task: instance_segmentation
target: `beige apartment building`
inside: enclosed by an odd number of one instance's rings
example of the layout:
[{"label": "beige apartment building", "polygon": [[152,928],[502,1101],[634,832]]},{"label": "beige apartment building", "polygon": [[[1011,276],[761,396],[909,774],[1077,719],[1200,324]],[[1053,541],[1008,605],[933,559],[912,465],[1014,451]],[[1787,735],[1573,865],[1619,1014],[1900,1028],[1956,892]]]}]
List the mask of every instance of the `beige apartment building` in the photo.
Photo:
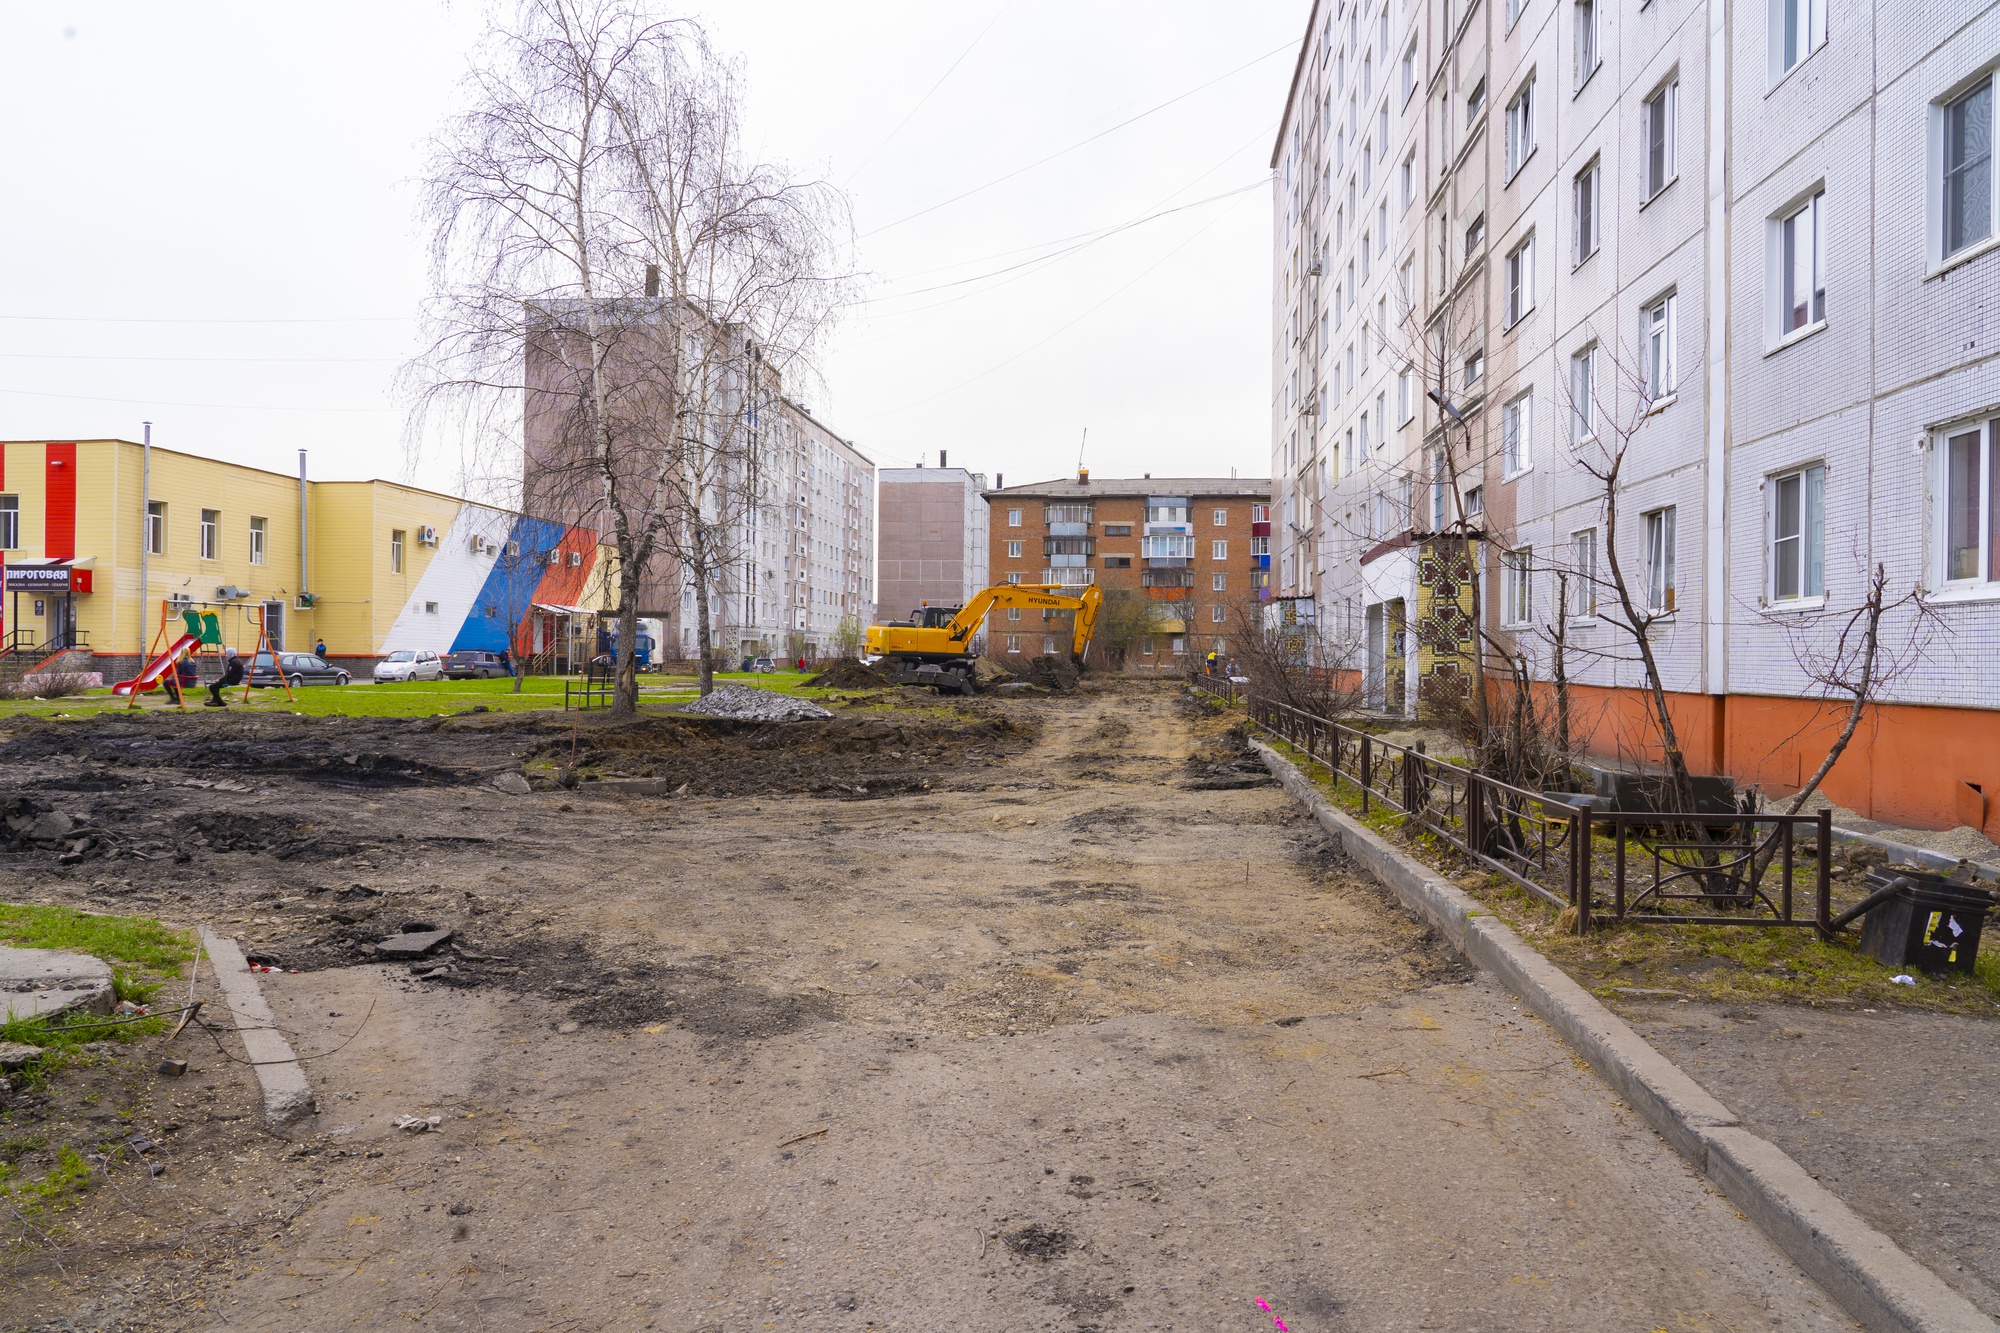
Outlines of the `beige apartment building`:
[{"label": "beige apartment building", "polygon": [[944,466],[948,455],[941,450],[939,467],[887,468],[879,470],[878,605],[885,616],[902,617],[920,606],[962,606],[988,584],[988,508],[983,495],[987,489],[985,474]]}]

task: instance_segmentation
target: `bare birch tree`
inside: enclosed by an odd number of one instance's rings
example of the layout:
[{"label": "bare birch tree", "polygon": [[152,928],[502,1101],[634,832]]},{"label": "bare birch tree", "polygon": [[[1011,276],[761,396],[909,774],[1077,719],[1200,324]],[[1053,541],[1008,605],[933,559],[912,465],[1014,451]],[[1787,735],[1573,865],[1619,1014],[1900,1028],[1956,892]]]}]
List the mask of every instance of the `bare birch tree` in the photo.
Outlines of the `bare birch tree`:
[{"label": "bare birch tree", "polygon": [[433,253],[428,349],[405,372],[416,399],[411,436],[420,440],[440,413],[482,448],[519,451],[525,504],[594,525],[613,547],[618,650],[614,712],[636,709],[634,654],[643,599],[692,599],[704,694],[715,673],[712,597],[775,502],[763,464],[770,418],[787,372],[804,374],[844,290],[837,263],[849,232],[845,200],[832,188],[744,158],[739,77],[691,20],[650,17],[636,0],[522,0],[511,23],[495,25],[465,85],[465,105],[434,136],[422,207]]}]

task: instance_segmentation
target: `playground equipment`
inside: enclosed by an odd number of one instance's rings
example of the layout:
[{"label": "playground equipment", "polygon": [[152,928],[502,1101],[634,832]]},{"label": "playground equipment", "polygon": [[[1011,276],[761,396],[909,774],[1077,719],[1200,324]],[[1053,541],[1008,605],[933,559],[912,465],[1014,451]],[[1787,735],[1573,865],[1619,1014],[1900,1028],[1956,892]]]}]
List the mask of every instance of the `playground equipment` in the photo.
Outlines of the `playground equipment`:
[{"label": "playground equipment", "polygon": [[[169,603],[163,603],[161,623],[149,650],[149,659],[137,677],[112,685],[112,695],[129,698],[128,707],[136,707],[140,693],[158,689],[167,672],[174,669],[181,658],[198,650],[205,645],[219,645],[221,641],[219,619],[215,612],[197,612],[191,609],[177,610]],[[161,643],[169,638],[169,628],[179,621],[181,631],[162,651]],[[186,703],[175,690],[176,701],[183,709]]]},{"label": "playground equipment", "polygon": [[[277,650],[269,638],[265,610],[261,605],[256,609],[258,640],[244,671],[242,703],[247,704],[251,697],[255,675],[255,663],[267,654],[274,669],[278,668]],[[284,691],[289,702],[298,702],[289,682],[282,670],[278,669],[275,674],[279,685]]]}]

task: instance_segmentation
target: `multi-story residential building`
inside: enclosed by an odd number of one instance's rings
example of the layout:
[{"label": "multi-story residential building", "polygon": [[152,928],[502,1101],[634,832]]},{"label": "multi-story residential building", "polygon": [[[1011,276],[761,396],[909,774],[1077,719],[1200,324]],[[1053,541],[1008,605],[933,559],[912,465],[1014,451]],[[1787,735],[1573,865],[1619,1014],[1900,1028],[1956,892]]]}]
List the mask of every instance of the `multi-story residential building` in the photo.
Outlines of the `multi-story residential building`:
[{"label": "multi-story residential building", "polygon": [[[1606,757],[1657,758],[1632,638],[1615,606],[1612,557],[1649,633],[1690,764],[1782,791],[1798,784],[1826,753],[1834,715],[1812,677],[1879,567],[1894,597],[1924,588],[1939,632],[1926,631],[1906,605],[1883,626],[1899,667],[1825,789],[1833,800],[1879,819],[2000,829],[2000,673],[1979,664],[2000,634],[2000,388],[1985,327],[2000,291],[2000,175],[1991,162],[2000,7],[1990,1],[1718,4],[1712,0],[1320,0],[1313,9],[1275,153],[1273,452],[1282,516],[1280,583],[1351,626],[1377,703],[1414,710],[1428,689],[1461,686],[1471,642],[1469,559],[1484,631],[1547,676],[1557,624],[1588,749]],[[1599,473],[1620,464],[1609,496]]]},{"label": "multi-story residential building", "polygon": [[361,674],[383,653],[401,649],[506,651],[560,670],[576,648],[592,649],[598,612],[608,604],[602,576],[608,561],[595,532],[388,481],[318,481],[276,472],[123,440],[0,441],[0,566],[4,566],[4,652],[30,665],[65,647],[73,649],[78,668],[118,680],[133,673],[169,613],[188,608],[219,611],[223,646],[250,651],[263,628],[281,650],[302,651],[324,641],[331,657]]},{"label": "multi-story residential building", "polygon": [[[1265,479],[1185,478],[1094,479],[1083,469],[1076,478],[988,491],[991,571],[996,582],[1103,587],[1107,606],[1091,657],[1119,666],[1165,666],[1189,652],[1228,651],[1229,640],[1270,594],[1270,483]],[[987,621],[987,652],[1003,662],[1068,650],[1068,616],[1011,608],[995,611]],[[1119,603],[1144,604],[1141,615],[1126,614]]]},{"label": "multi-story residential building", "polygon": [[945,466],[946,456],[941,450],[939,467],[881,469],[879,476],[878,603],[888,615],[901,616],[921,606],[962,606],[988,584],[989,533],[985,474]]},{"label": "multi-story residential building", "polygon": [[[523,486],[532,506],[615,532],[601,452],[610,450],[621,505],[634,524],[653,522],[657,547],[638,577],[638,614],[663,621],[666,655],[698,656],[701,604],[706,600],[710,642],[723,662],[766,655],[809,659],[836,648],[857,648],[874,612],[874,465],[784,391],[783,378],[742,326],[720,323],[659,296],[543,302],[527,308]],[[698,597],[690,564],[707,565],[705,597]],[[658,459],[671,454],[687,461],[663,471]]]}]

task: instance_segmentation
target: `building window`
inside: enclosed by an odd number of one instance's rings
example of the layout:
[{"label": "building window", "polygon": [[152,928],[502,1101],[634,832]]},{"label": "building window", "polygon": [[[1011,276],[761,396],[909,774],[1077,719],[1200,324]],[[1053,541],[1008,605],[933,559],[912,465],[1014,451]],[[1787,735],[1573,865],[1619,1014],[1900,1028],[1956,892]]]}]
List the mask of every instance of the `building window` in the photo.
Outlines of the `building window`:
[{"label": "building window", "polygon": [[0,549],[16,549],[19,545],[19,503],[18,496],[8,495],[0,495]]},{"label": "building window", "polygon": [[1774,83],[1822,46],[1826,40],[1827,0],[1771,0],[1770,12],[1772,65],[1770,78]]},{"label": "building window", "polygon": [[265,563],[267,520],[260,517],[251,517],[249,524],[249,564],[261,566]]},{"label": "building window", "polygon": [[1132,567],[1132,558],[1128,556],[1105,556],[1103,563],[1105,569],[1128,569]]},{"label": "building window", "polygon": [[1228,512],[1226,508],[1219,508],[1212,511],[1212,526],[1222,527],[1228,525]]},{"label": "building window", "polygon": [[1020,636],[1016,634],[1006,635],[1005,644],[1005,652],[1017,655],[1020,651]]},{"label": "building window", "polygon": [[1464,511],[1469,518],[1476,518],[1484,514],[1483,491],[1483,486],[1474,486],[1465,492],[1464,503]]},{"label": "building window", "polygon": [[1132,529],[1130,524],[1105,524],[1103,530],[1103,536],[1108,537],[1130,537]]},{"label": "building window", "polygon": [[1516,324],[1535,307],[1533,279],[1534,238],[1532,233],[1505,257],[1505,289],[1506,321],[1509,326]]},{"label": "building window", "polygon": [[1250,552],[1252,556],[1268,559],[1270,552],[1269,546],[1270,540],[1269,536],[1250,537]]},{"label": "building window", "polygon": [[217,556],[219,512],[212,509],[201,509],[199,550],[201,560],[215,560]]},{"label": "building window", "polygon": [[1021,608],[1017,607],[1009,607],[1007,610],[1007,620],[1017,622],[1021,619]]},{"label": "building window", "polygon": [[1022,581],[1022,574],[1018,571],[1007,573],[1007,584],[1019,586]]},{"label": "building window", "polygon": [[1501,592],[1502,608],[1502,624],[1506,627],[1525,627],[1532,623],[1532,548],[1522,548],[1503,553],[1501,562],[1502,584]]},{"label": "building window", "polygon": [[1474,351],[1465,358],[1463,372],[1464,386],[1469,389],[1479,383],[1483,376],[1483,351]]},{"label": "building window", "polygon": [[1467,98],[1466,113],[1466,125],[1471,126],[1485,109],[1485,100],[1486,88],[1485,81],[1482,80],[1475,84]]},{"label": "building window", "polygon": [[1413,147],[1405,158],[1400,171],[1400,200],[1402,208],[1406,209],[1413,203],[1415,196],[1415,170],[1416,152]]},{"label": "building window", "polygon": [[395,574],[402,574],[404,566],[405,531],[399,529],[391,531],[390,550],[390,573]]},{"label": "building window", "polygon": [[1226,623],[1226,606],[1219,604],[1211,606],[1211,622],[1217,624]]},{"label": "building window", "polygon": [[1642,168],[1645,197],[1651,200],[1676,178],[1676,134],[1678,82],[1674,80],[1667,83],[1644,102],[1642,112]]},{"label": "building window", "polygon": [[1570,598],[1570,610],[1573,615],[1586,619],[1595,617],[1597,610],[1597,534],[1594,528],[1575,532],[1572,537],[1574,569]]},{"label": "building window", "polygon": [[1778,325],[1781,338],[1825,320],[1825,295],[1823,269],[1823,192],[1817,193],[1801,207],[1776,223],[1778,282]]},{"label": "building window", "polygon": [[1438,533],[1444,532],[1450,521],[1448,510],[1449,491],[1444,451],[1433,449],[1428,469],[1431,479],[1431,532]]},{"label": "building window", "polygon": [[1056,652],[1056,639],[1052,636],[1044,636],[1043,640],[1042,649],[1043,654],[1052,654]]},{"label": "building window", "polygon": [[1642,388],[1648,403],[1674,394],[1678,380],[1674,342],[1676,297],[1669,294],[1643,309],[1641,315],[1640,343]]},{"label": "building window", "polygon": [[1468,225],[1465,234],[1465,256],[1469,260],[1477,250],[1484,238],[1485,219],[1483,213],[1475,217]]},{"label": "building window", "polygon": [[1570,364],[1570,436],[1572,445],[1581,445],[1595,438],[1594,372],[1593,367],[1594,346],[1573,354]]},{"label": "building window", "polygon": [[167,518],[167,506],[165,502],[152,501],[147,503],[146,539],[148,553],[154,555],[163,554],[165,550]]},{"label": "building window", "polygon": [[1415,411],[1415,395],[1414,390],[1415,378],[1414,369],[1406,367],[1399,373],[1397,381],[1397,399],[1399,424],[1407,424],[1413,419]]},{"label": "building window", "polygon": [[2000,509],[2000,421],[1989,421],[1983,429],[1977,427],[1948,437],[1942,450],[1943,552],[1943,577],[1946,582],[1962,583],[1974,580],[2000,581],[2000,531],[1996,531],[1996,509]]},{"label": "building window", "polygon": [[1532,73],[1508,104],[1506,122],[1507,176],[1512,177],[1533,153],[1536,146],[1534,116],[1534,78]]},{"label": "building window", "polygon": [[1270,522],[1269,504],[1251,505],[1251,523],[1266,523]]},{"label": "building window", "polygon": [[1823,543],[1824,467],[1814,466],[1775,477],[1769,481],[1770,597],[1775,601],[1822,597],[1824,592]]},{"label": "building window", "polygon": [[1601,62],[1598,26],[1598,7],[1595,0],[1576,0],[1574,11],[1576,64],[1575,71],[1576,86],[1580,89],[1586,84]]},{"label": "building window", "polygon": [[1007,556],[1011,559],[1018,559],[1022,557],[1023,551],[1023,541],[1008,541],[1007,546]]},{"label": "building window", "polygon": [[431,615],[437,615],[439,612],[439,603],[435,601],[425,601],[425,613]]},{"label": "building window", "polygon": [[1531,440],[1532,422],[1532,395],[1524,394],[1503,407],[1501,417],[1501,461],[1503,478],[1511,478],[1530,469],[1532,462]]},{"label": "building window", "polygon": [[1211,575],[1211,590],[1218,592],[1225,591],[1227,577],[1226,573],[1218,572]]},{"label": "building window", "polygon": [[1140,642],[1140,650],[1142,656],[1154,656],[1154,640],[1150,637],[1143,637]]},{"label": "building window", "polygon": [[1975,86],[1942,106],[1942,257],[1948,258],[1988,238],[1993,234],[1994,190],[1992,155],[1994,125],[1991,76],[1985,76]]},{"label": "building window", "polygon": [[1186,642],[1184,636],[1171,636],[1170,641],[1170,650],[1172,655],[1177,657],[1185,655],[1186,649]]},{"label": "building window", "polygon": [[1227,559],[1228,544],[1226,540],[1212,541],[1212,553],[1211,558],[1218,561]]},{"label": "building window", "polygon": [[1646,544],[1647,596],[1649,611],[1662,614],[1674,612],[1676,605],[1676,508],[1670,506],[1643,514],[1643,527]]},{"label": "building window", "polygon": [[1007,512],[1007,524],[1011,527],[1018,527],[1022,525],[1022,508],[1010,508]]},{"label": "building window", "polygon": [[1526,0],[1506,0],[1505,13],[1505,22],[1508,29],[1517,21],[1525,5]]},{"label": "building window", "polygon": [[1594,255],[1600,246],[1600,199],[1601,171],[1599,162],[1594,159],[1574,178],[1572,190],[1574,242],[1573,263],[1579,265]]}]

